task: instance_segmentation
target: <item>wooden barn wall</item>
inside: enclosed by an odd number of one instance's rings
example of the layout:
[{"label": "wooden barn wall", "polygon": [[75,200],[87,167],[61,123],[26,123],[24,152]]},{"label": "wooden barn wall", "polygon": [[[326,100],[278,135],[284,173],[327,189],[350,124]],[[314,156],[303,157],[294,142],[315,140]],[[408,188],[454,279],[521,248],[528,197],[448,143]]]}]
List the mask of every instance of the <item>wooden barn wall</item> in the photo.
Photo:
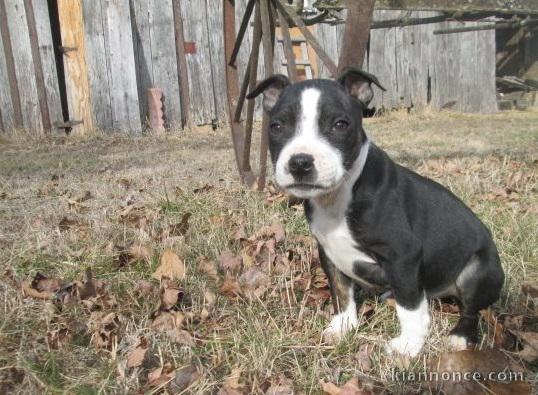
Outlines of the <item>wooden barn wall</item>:
[{"label": "wooden barn wall", "polygon": [[[370,42],[364,68],[376,75],[387,90],[384,92],[376,88],[371,107],[390,109],[405,107],[422,107],[429,104],[437,109],[448,108],[464,112],[491,113],[497,111],[495,83],[495,30],[490,30],[442,35],[434,35],[432,31],[443,28],[480,25],[480,22],[445,22],[439,23],[388,29],[376,29],[371,32]],[[341,39],[342,26],[323,25],[317,29],[317,36],[333,59],[338,59]],[[375,10],[373,18],[377,21],[401,18],[407,12]],[[438,15],[438,12],[412,12],[411,17],[428,17]],[[326,69],[320,65],[322,76],[328,76]]]},{"label": "wooden barn wall", "polygon": [[[105,130],[121,130],[140,134],[147,125],[147,88],[157,87],[163,90],[165,125],[173,129],[181,128],[180,72],[176,52],[173,7],[179,4],[182,18],[190,104],[189,113],[194,124],[223,123],[227,121],[222,24],[222,0],[58,0],[60,21],[64,46],[77,47],[75,51],[64,54],[64,61],[70,119]],[[382,93],[378,88],[372,105],[378,108],[421,107],[427,105],[467,112],[496,112],[495,77],[495,34],[493,30],[433,36],[433,31],[440,28],[462,26],[458,21],[435,24],[373,30],[364,68],[376,74],[388,91]],[[0,73],[0,129],[25,128],[41,133],[63,121],[57,71],[54,56],[50,17],[44,0],[0,0]],[[344,26],[317,25],[312,30],[335,63],[339,58]],[[237,60],[240,82],[243,78],[252,44],[253,28],[250,24]],[[274,68],[276,72],[286,73],[282,48],[277,40]],[[404,14],[399,11],[375,11],[374,20],[394,19]],[[236,29],[238,29],[248,0],[236,0]],[[259,50],[258,81],[264,78],[263,50]],[[329,72],[318,61],[312,69],[318,69],[320,77],[329,77]],[[436,12],[414,12],[413,17],[433,16]],[[259,99],[256,104],[256,119],[260,118],[262,112]],[[477,21],[463,24],[476,25]]]}]

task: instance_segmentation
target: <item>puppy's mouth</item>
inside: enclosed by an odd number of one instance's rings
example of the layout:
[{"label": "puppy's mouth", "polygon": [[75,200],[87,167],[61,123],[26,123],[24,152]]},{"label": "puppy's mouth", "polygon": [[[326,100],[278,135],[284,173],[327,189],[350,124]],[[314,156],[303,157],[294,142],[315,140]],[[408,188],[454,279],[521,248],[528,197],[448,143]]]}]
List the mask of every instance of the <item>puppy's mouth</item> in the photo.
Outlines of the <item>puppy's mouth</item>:
[{"label": "puppy's mouth", "polygon": [[292,189],[304,191],[322,190],[326,190],[330,189],[326,187],[318,184],[308,183],[293,183],[284,187],[284,189]]}]

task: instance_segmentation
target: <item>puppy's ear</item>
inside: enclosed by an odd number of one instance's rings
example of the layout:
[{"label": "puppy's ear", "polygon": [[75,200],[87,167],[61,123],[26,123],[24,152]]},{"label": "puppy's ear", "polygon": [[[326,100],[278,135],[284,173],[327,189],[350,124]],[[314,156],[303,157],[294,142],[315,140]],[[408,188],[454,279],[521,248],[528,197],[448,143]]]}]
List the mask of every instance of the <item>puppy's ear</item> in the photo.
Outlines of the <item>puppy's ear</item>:
[{"label": "puppy's ear", "polygon": [[348,93],[366,105],[371,101],[374,95],[371,85],[373,83],[378,86],[382,91],[387,90],[383,87],[375,76],[359,69],[350,67],[345,69],[337,79],[338,82],[345,88]]},{"label": "puppy's ear", "polygon": [[263,93],[263,107],[265,111],[270,112],[278,100],[283,90],[289,85],[290,85],[290,81],[287,76],[281,74],[277,74],[270,77],[261,82],[256,88],[247,95],[247,99],[252,99],[256,98],[259,94]]}]

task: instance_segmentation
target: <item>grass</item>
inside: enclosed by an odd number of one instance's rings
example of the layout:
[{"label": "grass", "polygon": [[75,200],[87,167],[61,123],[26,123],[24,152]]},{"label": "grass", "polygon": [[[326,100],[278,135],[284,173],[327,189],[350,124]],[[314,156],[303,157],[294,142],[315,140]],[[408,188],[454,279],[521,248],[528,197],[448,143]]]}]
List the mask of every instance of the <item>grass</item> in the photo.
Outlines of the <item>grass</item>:
[{"label": "grass", "polygon": [[[202,376],[188,391],[195,393],[217,392],[234,368],[240,369],[240,382],[243,393],[262,393],[281,377],[291,378],[296,393],[321,393],[319,379],[340,384],[360,372],[363,381],[371,381],[377,391],[405,392],[421,390],[420,384],[405,384],[390,381],[390,371],[398,364],[383,352],[383,342],[399,332],[393,308],[373,297],[365,298],[374,308],[373,316],[336,346],[321,345],[320,334],[331,315],[330,304],[307,303],[311,289],[300,288],[306,272],[320,282],[315,250],[301,209],[242,188],[238,183],[228,130],[203,130],[162,137],[129,138],[121,135],[99,135],[81,138],[54,137],[30,140],[11,136],[0,141],[0,260],[4,273],[0,275],[0,392],[86,394],[155,391],[147,386],[148,372],[169,362],[176,369],[191,363],[197,366]],[[488,116],[425,112],[413,114],[397,113],[364,121],[370,137],[401,163],[444,184],[465,200],[490,228],[497,243],[507,277],[501,300],[495,306],[496,312],[530,315],[537,314],[521,291],[521,283],[538,279],[538,111],[511,112]],[[293,256],[288,268],[280,272],[272,270],[270,290],[259,299],[231,298],[219,293],[219,284],[202,272],[198,263],[201,255],[216,261],[224,249],[241,255],[244,245],[233,240],[234,231],[242,227],[247,237],[271,223],[282,223],[287,237],[276,249],[278,256]],[[105,282],[108,294],[114,296],[118,304],[103,310],[115,312],[119,318],[116,342],[108,349],[93,348],[88,323],[92,311],[79,303],[60,306],[23,296],[19,282],[32,279],[37,272],[67,281],[82,280],[86,267],[91,267],[95,277]],[[151,276],[158,265],[161,252],[170,247],[186,260],[187,276],[181,283],[186,296],[181,309],[198,317],[207,290],[218,295],[207,319],[189,319],[184,329],[195,336],[195,346],[185,346],[151,330],[151,315],[159,305],[159,284]],[[425,349],[425,359],[447,351],[445,336],[455,322],[455,316],[434,311],[431,335]],[[134,242],[149,246],[153,252],[150,258],[119,268],[115,260],[118,247]],[[149,341],[150,355],[141,367],[128,369],[125,361],[142,335]],[[180,222],[185,213],[192,213],[186,234],[162,238],[163,231]],[[362,345],[370,345],[370,368],[361,368],[356,355]],[[155,286],[148,296],[139,293],[140,280],[148,281]],[[128,202],[139,210],[125,221],[120,216]],[[485,334],[480,348],[489,348],[492,339],[485,324],[481,324]],[[91,199],[72,204],[84,190],[91,192]],[[66,217],[73,225],[61,231],[58,224]],[[55,343],[49,339],[60,332],[68,335]],[[413,362],[418,368],[423,360]]]}]

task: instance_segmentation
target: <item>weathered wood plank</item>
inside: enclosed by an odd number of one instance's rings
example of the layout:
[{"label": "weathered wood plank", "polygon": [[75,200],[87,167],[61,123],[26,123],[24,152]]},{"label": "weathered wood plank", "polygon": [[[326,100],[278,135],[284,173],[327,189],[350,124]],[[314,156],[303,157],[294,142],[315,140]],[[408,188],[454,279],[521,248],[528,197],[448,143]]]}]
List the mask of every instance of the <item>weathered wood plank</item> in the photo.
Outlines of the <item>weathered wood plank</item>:
[{"label": "weathered wood plank", "polygon": [[183,20],[181,15],[180,0],[173,0],[172,6],[173,6],[174,29],[175,37],[176,59],[178,74],[180,95],[181,115],[182,116],[181,121],[183,127],[185,126],[189,127],[192,123],[189,108],[190,105],[188,71],[185,53],[185,46]]},{"label": "weathered wood plank", "polygon": [[17,82],[20,95],[23,123],[24,128],[35,133],[43,133],[43,128],[35,73],[25,9],[23,0],[12,0],[5,3],[6,11],[10,33]]},{"label": "weathered wood plank", "polygon": [[[9,132],[15,127],[15,115],[11,95],[8,71],[8,67],[6,59],[7,58],[2,37],[0,35],[0,108],[0,112],[2,123],[0,126],[0,131]],[[0,10],[2,7],[3,0],[0,0]],[[2,23],[1,18],[0,23]]]},{"label": "weathered wood plank", "polygon": [[140,110],[143,119],[147,119],[147,89],[153,87],[159,88],[163,91],[165,123],[167,127],[175,128],[181,125],[181,108],[179,88],[179,82],[175,49],[174,24],[172,0],[131,0],[133,12],[132,20],[135,48],[135,56],[137,60],[137,69]]},{"label": "weathered wood plank", "polygon": [[226,114],[226,96],[225,73],[222,65],[225,63],[223,35],[219,33],[223,31],[223,22],[222,13],[223,15],[222,1],[206,0],[207,16],[206,20],[209,40],[209,51],[211,66],[211,71],[215,102],[215,118],[218,120],[226,121],[228,117]]},{"label": "weathered wood plank", "polygon": [[93,129],[93,122],[91,108],[86,51],[85,45],[83,12],[81,0],[58,0],[58,9],[62,41],[62,46],[70,48],[77,48],[64,54],[64,65],[69,113],[70,120],[84,122],[80,125],[74,126],[73,131],[79,133],[84,133]]},{"label": "weathered wood plank", "polygon": [[113,130],[110,84],[108,68],[109,61],[106,47],[106,36],[105,38],[106,17],[103,13],[102,0],[84,0],[83,4],[85,39],[85,44],[87,56],[87,63],[93,120],[96,127],[103,130]]},{"label": "weathered wood plank", "polygon": [[210,123],[216,116],[214,91],[212,81],[212,73],[210,59],[209,41],[207,27],[207,11],[205,6],[205,2],[195,1],[181,1],[181,8],[184,24],[184,38],[186,42],[193,42],[195,45],[195,52],[186,54],[189,75],[190,109],[192,119],[194,124],[205,124]]},{"label": "weathered wood plank", "polygon": [[489,0],[438,0],[434,1],[430,0],[376,0],[376,9],[389,9],[425,11],[451,11],[458,12],[481,11],[502,11],[510,13],[530,13],[538,11],[538,5],[535,0],[513,0],[509,1]]},{"label": "weathered wood plank", "polygon": [[63,118],[57,69],[52,36],[50,16],[47,2],[43,0],[31,1],[35,17],[39,54],[41,58],[41,64],[43,75],[46,98],[50,121],[53,127],[55,124],[63,122]]},{"label": "weathered wood plank", "polygon": [[112,111],[113,128],[122,131],[127,131],[133,134],[138,134],[142,132],[135,65],[132,32],[131,28],[117,28],[123,26],[131,27],[129,4],[122,0],[106,0],[103,4],[103,15],[106,15],[106,29],[105,44],[109,61],[108,66]]},{"label": "weathered wood plank", "polygon": [[[327,24],[320,24],[316,26],[316,30],[315,34],[321,45],[326,51],[328,55],[335,63],[339,56],[338,49],[337,35],[336,26],[332,26]],[[319,78],[330,78],[331,74],[323,62],[318,58],[317,60],[318,64],[318,68]]]}]

